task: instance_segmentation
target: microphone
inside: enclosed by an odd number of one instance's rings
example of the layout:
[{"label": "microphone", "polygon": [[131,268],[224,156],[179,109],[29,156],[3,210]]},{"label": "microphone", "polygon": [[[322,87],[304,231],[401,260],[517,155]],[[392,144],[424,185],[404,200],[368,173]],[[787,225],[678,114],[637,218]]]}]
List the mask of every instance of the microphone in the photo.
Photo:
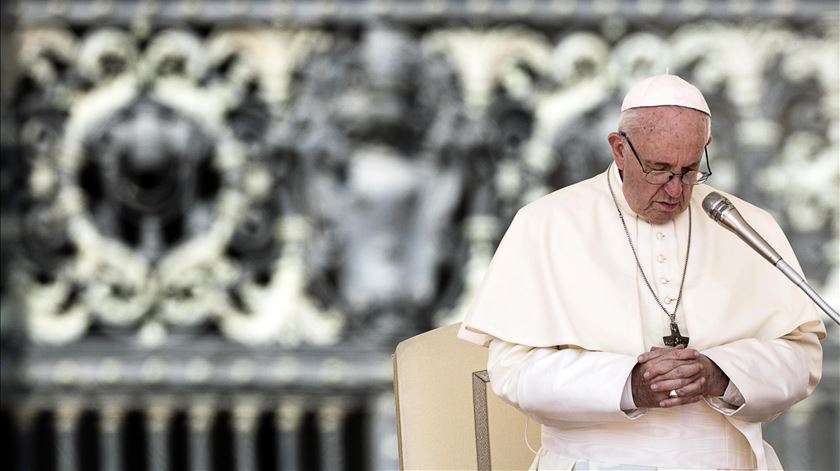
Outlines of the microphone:
[{"label": "microphone", "polygon": [[704,198],[702,205],[704,209],[710,217],[721,225],[735,234],[766,259],[775,266],[782,258],[770,245],[770,244],[749,225],[734,206],[727,198],[716,192],[712,192]]},{"label": "microphone", "polygon": [[759,234],[747,223],[739,212],[727,198],[716,192],[712,192],[703,199],[702,206],[705,212],[714,220],[740,238],[777,268],[799,287],[830,317],[840,326],[840,315],[823,300],[811,287],[804,278],[785,262],[776,250]]}]

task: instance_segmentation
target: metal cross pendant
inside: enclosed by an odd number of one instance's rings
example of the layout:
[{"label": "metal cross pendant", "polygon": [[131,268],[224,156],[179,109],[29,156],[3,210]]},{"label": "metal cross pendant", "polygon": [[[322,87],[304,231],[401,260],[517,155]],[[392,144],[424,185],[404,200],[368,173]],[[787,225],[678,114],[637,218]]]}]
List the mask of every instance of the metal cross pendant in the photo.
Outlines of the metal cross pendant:
[{"label": "metal cross pendant", "polygon": [[689,342],[689,337],[682,336],[676,323],[677,322],[671,322],[670,325],[671,335],[663,337],[663,341],[666,346],[673,347],[680,345],[687,347]]}]

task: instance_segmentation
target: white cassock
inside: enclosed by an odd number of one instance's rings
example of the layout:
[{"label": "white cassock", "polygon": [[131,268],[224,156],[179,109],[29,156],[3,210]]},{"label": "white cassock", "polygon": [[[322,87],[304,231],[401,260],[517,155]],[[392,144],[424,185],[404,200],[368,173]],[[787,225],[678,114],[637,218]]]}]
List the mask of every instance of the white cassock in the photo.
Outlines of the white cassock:
[{"label": "white cassock", "polygon": [[[821,376],[822,351],[819,341],[826,331],[812,303],[799,289],[733,234],[723,229],[702,212],[702,199],[714,189],[703,184],[694,187],[689,209],[667,224],[653,225],[638,217],[625,202],[617,169],[613,169],[544,197],[520,209],[502,240],[458,336],[490,348],[488,366],[493,391],[542,424],[542,447],[532,466],[541,469],[606,469],[612,467],[639,469],[772,469],[782,467],[772,448],[762,440],[761,423],[773,419],[812,392]],[[662,337],[670,334],[669,322],[641,278],[607,185],[610,178],[644,271],[664,306],[672,311],[679,289],[688,237],[688,213],[692,216],[691,248],[682,299],[676,317],[682,335],[690,337],[690,345],[713,360],[731,379],[724,396],[670,409],[635,408],[628,381],[638,355],[664,343]],[[783,232],[767,212],[727,194],[745,218],[798,272],[802,271]]]}]

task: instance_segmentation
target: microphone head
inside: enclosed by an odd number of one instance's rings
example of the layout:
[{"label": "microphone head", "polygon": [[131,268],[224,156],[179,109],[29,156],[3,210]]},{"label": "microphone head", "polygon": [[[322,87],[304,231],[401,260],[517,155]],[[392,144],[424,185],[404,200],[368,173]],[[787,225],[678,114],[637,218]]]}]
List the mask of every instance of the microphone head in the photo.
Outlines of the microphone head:
[{"label": "microphone head", "polygon": [[713,220],[740,238],[772,264],[775,265],[782,258],[744,219],[732,203],[724,196],[716,192],[712,192],[705,197],[702,203],[703,208]]},{"label": "microphone head", "polygon": [[719,193],[715,192],[710,192],[704,199],[702,203],[702,207],[712,219],[719,220],[723,212],[730,208],[734,207],[728,199]]}]

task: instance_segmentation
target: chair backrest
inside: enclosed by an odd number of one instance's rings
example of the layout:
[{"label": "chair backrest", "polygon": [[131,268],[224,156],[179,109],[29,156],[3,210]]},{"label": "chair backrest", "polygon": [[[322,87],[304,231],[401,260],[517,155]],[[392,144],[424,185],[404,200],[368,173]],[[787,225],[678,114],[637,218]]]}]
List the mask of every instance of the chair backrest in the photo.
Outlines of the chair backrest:
[{"label": "chair backrest", "polygon": [[[491,391],[486,374],[487,349],[456,338],[460,324],[453,324],[407,339],[399,344],[393,357],[399,451],[401,469],[409,470],[446,469],[527,469],[533,459],[533,455],[525,443],[527,417],[519,410],[504,402]],[[540,445],[540,424],[532,422],[528,427],[529,442],[536,450]]]}]

